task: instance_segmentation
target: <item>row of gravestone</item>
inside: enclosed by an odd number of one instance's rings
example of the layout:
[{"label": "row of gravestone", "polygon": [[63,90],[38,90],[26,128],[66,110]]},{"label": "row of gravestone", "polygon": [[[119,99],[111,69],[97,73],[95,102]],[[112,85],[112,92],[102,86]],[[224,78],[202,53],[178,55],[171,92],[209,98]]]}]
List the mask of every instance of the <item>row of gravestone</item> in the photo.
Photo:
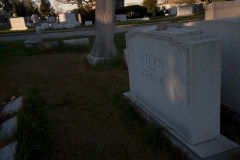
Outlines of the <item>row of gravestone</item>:
[{"label": "row of gravestone", "polygon": [[[4,139],[10,137],[16,132],[17,126],[17,116],[16,116],[14,117],[13,117],[0,124],[0,139]],[[11,98],[11,101],[4,105],[1,109],[0,114],[12,114],[17,112],[22,106],[22,97],[17,97],[19,98]],[[14,160],[14,157],[17,145],[18,144],[16,140],[15,142],[12,143],[7,145],[2,148],[0,148],[0,159],[3,160]]]},{"label": "row of gravestone", "polygon": [[[227,138],[220,134],[220,108],[221,102],[230,106],[237,111],[240,111],[240,83],[239,79],[240,75],[238,68],[240,68],[240,45],[240,1],[230,1],[210,4],[206,9],[206,20],[197,22],[183,23],[181,28],[168,27],[167,29],[158,31],[153,27],[145,27],[134,29],[126,34],[126,39],[129,79],[130,85],[130,91],[123,94],[139,107],[144,115],[151,118],[163,126],[172,137],[189,151],[190,155],[197,159],[227,159],[230,154],[239,151],[239,146]],[[238,10],[235,12],[228,12],[234,10]]]},{"label": "row of gravestone", "polygon": [[187,5],[179,5],[165,4],[158,8],[158,11],[164,11],[165,14],[168,15],[186,16],[192,15],[194,13],[198,13],[203,12],[204,8],[203,9],[203,4],[201,3],[197,4]]},{"label": "row of gravestone", "polygon": [[[20,17],[14,18],[10,18],[10,22],[12,27],[11,30],[24,30],[28,29],[29,26],[32,25],[36,27],[36,26],[41,28],[41,30],[48,29],[48,28],[57,29],[70,28],[74,28],[81,25],[79,21],[76,20],[76,18],[75,13],[65,13],[63,14],[59,14],[58,21],[60,22],[56,22],[56,18],[54,17],[53,16],[48,18],[49,20],[49,22],[45,23],[39,23],[39,21],[34,21],[37,23],[31,23],[33,24],[27,23],[26,24],[26,19],[30,19],[28,18]],[[85,25],[92,25],[92,21],[87,21],[86,20]],[[34,17],[36,18],[32,18],[36,20],[37,19],[35,15]]]}]

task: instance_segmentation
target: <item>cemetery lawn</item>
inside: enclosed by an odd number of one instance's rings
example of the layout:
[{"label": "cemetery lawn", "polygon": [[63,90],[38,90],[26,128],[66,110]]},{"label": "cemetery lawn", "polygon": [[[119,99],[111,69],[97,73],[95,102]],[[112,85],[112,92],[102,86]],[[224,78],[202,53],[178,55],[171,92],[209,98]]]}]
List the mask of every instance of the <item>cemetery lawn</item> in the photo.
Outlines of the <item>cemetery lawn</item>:
[{"label": "cemetery lawn", "polygon": [[[90,51],[94,40],[94,36],[74,37],[64,39],[81,38],[89,38],[91,44],[87,47],[66,47],[62,42],[62,38],[51,40],[57,40],[60,44],[58,48],[54,49],[45,49],[36,47],[30,48],[25,48],[22,41],[15,41],[7,42],[1,41],[0,46],[0,101],[8,101],[12,95],[23,96],[23,106],[18,114],[18,124],[17,133],[12,137],[0,141],[0,148],[9,143],[18,140],[19,146],[17,150],[15,159],[20,160],[26,159],[35,160],[49,159],[65,160],[88,159],[142,159],[185,160],[189,159],[187,153],[185,153],[179,148],[173,146],[169,139],[165,136],[161,128],[146,121],[130,103],[122,95],[122,93],[129,91],[128,72],[124,65],[123,56],[123,50],[125,47],[125,33],[115,34],[115,42],[119,55],[115,61],[106,65],[100,65],[96,67],[91,67],[87,61],[86,56]],[[234,133],[233,139],[240,139],[240,130],[232,123],[230,128],[227,120],[222,131]],[[2,115],[1,121],[14,115]]]},{"label": "cemetery lawn", "polygon": [[[204,19],[204,13],[200,13],[202,14],[196,14],[192,16],[174,17],[176,16],[164,16],[150,17],[150,20],[139,20],[135,21],[117,22],[115,24],[116,26],[127,25],[145,24],[148,23],[155,23],[163,21],[168,21],[175,22],[184,21],[200,19]],[[11,31],[10,28],[12,27],[8,26],[0,26],[0,35],[2,34],[6,34],[23,33],[34,33],[36,32],[35,28],[31,28],[27,30],[15,31]],[[81,29],[90,28],[94,28],[94,25],[89,25],[91,26],[79,26],[74,29],[62,29],[65,30],[70,30]],[[54,31],[61,30],[61,29],[47,29],[44,31]]]}]

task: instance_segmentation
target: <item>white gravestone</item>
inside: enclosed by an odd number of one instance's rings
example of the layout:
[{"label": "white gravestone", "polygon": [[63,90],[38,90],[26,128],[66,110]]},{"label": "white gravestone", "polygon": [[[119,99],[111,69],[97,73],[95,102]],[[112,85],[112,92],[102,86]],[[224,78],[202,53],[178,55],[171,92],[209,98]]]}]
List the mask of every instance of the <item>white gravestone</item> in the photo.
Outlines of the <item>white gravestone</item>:
[{"label": "white gravestone", "polygon": [[141,19],[143,20],[149,20],[149,17],[145,17],[143,18]]},{"label": "white gravestone", "polygon": [[74,24],[76,21],[75,13],[62,13],[64,14],[59,14],[59,22],[62,22],[68,24]]},{"label": "white gravestone", "polygon": [[115,21],[127,21],[126,14],[117,14],[119,15],[115,15]]},{"label": "white gravestone", "polygon": [[239,0],[237,1],[233,1],[217,2],[211,3],[205,7],[205,20],[210,20],[224,18],[240,18],[240,2]]},{"label": "white gravestone", "polygon": [[[170,28],[160,31],[156,31],[155,27],[146,27],[133,30],[126,34],[128,57],[128,63],[130,87],[130,92],[124,94],[138,106],[157,121],[164,124],[170,129],[172,134],[179,138],[184,144],[197,152],[197,155],[203,158],[209,157],[213,154],[218,154],[223,152],[224,147],[226,152],[228,147],[236,148],[239,146],[220,135],[220,96],[221,74],[221,54],[222,48],[220,40],[211,38],[207,35],[204,35],[199,31],[188,29]],[[215,143],[218,149],[210,146]],[[209,149],[206,151],[206,146]]]},{"label": "white gravestone", "polygon": [[178,6],[177,9],[177,16],[186,16],[195,15],[193,13],[193,9],[192,5],[181,5],[183,6]]},{"label": "white gravestone", "polygon": [[27,30],[28,28],[27,29],[26,24],[24,18],[25,17],[19,17],[17,18],[10,18],[10,22],[12,27],[10,30]]},{"label": "white gravestone", "polygon": [[58,24],[60,23],[53,23],[48,25],[52,28],[50,29],[63,29],[63,24],[62,23]]},{"label": "white gravestone", "polygon": [[195,22],[184,23],[184,27],[186,28],[199,29],[203,30],[204,33],[208,34],[212,34],[213,36],[218,38],[222,40],[223,44],[222,64],[221,91],[221,102],[229,106],[231,106],[240,111],[240,97],[239,99],[240,91],[240,80],[239,82],[240,74],[239,70],[240,66],[240,51],[240,18],[229,18],[225,19],[220,19],[210,20]]},{"label": "white gravestone", "polygon": [[174,7],[167,10],[169,10],[169,15],[177,15],[177,7]]},{"label": "white gravestone", "polygon": [[55,16],[52,16],[48,17],[49,24],[50,23],[55,23],[56,21],[56,17]]},{"label": "white gravestone", "polygon": [[34,23],[38,23],[39,22],[37,14],[33,14],[31,17],[31,18],[33,22]]}]

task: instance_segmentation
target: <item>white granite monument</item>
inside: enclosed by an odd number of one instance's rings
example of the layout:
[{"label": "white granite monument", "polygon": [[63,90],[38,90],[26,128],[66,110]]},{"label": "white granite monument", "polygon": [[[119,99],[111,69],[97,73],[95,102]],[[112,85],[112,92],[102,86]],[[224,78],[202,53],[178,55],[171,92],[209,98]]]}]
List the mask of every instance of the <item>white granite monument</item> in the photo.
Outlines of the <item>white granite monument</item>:
[{"label": "white granite monument", "polygon": [[181,141],[188,148],[194,152],[194,156],[204,159],[208,158],[214,155],[221,154],[229,150],[238,148],[239,146],[220,134],[220,114],[221,70],[221,60],[222,48],[221,41],[204,34],[200,31],[191,29],[167,28],[166,30],[156,31],[155,27],[146,27],[132,30],[126,34],[126,38],[128,57],[129,80],[130,84],[130,91],[124,94],[133,102],[139,106],[147,115],[151,117],[167,129],[169,133]]},{"label": "white granite monument", "polygon": [[222,63],[221,92],[221,102],[227,105],[235,108],[240,111],[240,97],[239,99],[240,91],[240,82],[239,80],[240,74],[239,70],[240,66],[240,44],[240,18],[228,18],[224,19],[220,19],[210,20],[195,22],[184,23],[183,26],[185,28],[199,29],[203,30],[204,33],[213,35],[213,36],[218,38],[222,40],[223,44],[222,46],[223,52],[222,57]]},{"label": "white granite monument", "polygon": [[240,18],[240,1],[238,0],[237,1],[233,1],[217,2],[211,3],[205,7],[205,20],[210,20],[224,18]]}]

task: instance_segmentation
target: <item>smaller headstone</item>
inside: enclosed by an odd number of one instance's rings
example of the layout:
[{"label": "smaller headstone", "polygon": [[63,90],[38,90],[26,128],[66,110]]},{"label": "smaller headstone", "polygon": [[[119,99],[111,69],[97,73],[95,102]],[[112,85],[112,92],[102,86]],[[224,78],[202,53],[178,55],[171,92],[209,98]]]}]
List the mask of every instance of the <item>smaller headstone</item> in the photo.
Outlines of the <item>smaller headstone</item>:
[{"label": "smaller headstone", "polygon": [[135,18],[135,20],[142,20],[142,18]]},{"label": "smaller headstone", "polygon": [[49,24],[47,23],[41,23],[41,26],[45,29],[49,29]]},{"label": "smaller headstone", "polygon": [[163,22],[165,21],[161,22],[156,26],[156,30],[158,31],[167,29],[168,25],[168,22]]},{"label": "smaller headstone", "polygon": [[38,30],[36,30],[36,43],[39,44],[37,43],[42,43],[42,30],[40,29]]},{"label": "smaller headstone", "polygon": [[63,25],[63,29],[64,28],[70,29],[75,28],[75,23],[69,24],[67,24],[67,23]]},{"label": "smaller headstone", "polygon": [[63,29],[63,24],[61,23],[52,23],[54,24],[50,24],[50,27],[53,29]]},{"label": "smaller headstone", "polygon": [[14,117],[4,122],[0,125],[0,138],[3,138],[12,136],[15,131],[16,131],[17,127],[17,116]]},{"label": "smaller headstone", "polygon": [[115,15],[115,21],[127,21],[126,14],[117,14],[119,15]]},{"label": "smaller headstone", "polygon": [[22,97],[23,96],[19,97],[16,99],[7,103],[3,108],[2,106],[1,113],[9,113],[11,114],[18,111],[22,106]]},{"label": "smaller headstone", "polygon": [[56,21],[56,17],[55,16],[52,16],[48,17],[49,24],[50,23],[55,23]]},{"label": "smaller headstone", "polygon": [[192,5],[181,5],[183,6],[178,6],[177,9],[177,16],[188,16],[195,15],[193,13],[193,9]]},{"label": "smaller headstone", "polygon": [[39,23],[38,17],[37,14],[33,14],[31,18],[34,24],[35,23]]},{"label": "smaller headstone", "polygon": [[143,20],[149,20],[149,17],[145,17],[143,18],[141,19]]},{"label": "smaller headstone", "polygon": [[25,22],[24,17],[20,17],[16,18],[10,18],[10,22],[12,27],[10,30],[27,30],[28,28],[26,26]]},{"label": "smaller headstone", "polygon": [[75,27],[76,27],[81,25],[79,21],[77,21],[74,23]]},{"label": "smaller headstone", "polygon": [[64,14],[59,14],[59,22],[62,22],[66,24],[72,24],[76,22],[76,18],[75,13],[62,13]]},{"label": "smaller headstone", "polygon": [[75,45],[73,46],[78,45],[82,45],[80,46],[84,45],[88,45],[89,43],[89,39],[87,38],[83,38],[79,39],[74,39],[68,40],[64,40],[63,43],[69,45]]},{"label": "smaller headstone", "polygon": [[85,25],[92,25],[92,21],[85,21]]},{"label": "smaller headstone", "polygon": [[17,143],[17,141],[14,142],[0,149],[0,159],[3,160],[14,160],[14,156],[16,151]]}]

